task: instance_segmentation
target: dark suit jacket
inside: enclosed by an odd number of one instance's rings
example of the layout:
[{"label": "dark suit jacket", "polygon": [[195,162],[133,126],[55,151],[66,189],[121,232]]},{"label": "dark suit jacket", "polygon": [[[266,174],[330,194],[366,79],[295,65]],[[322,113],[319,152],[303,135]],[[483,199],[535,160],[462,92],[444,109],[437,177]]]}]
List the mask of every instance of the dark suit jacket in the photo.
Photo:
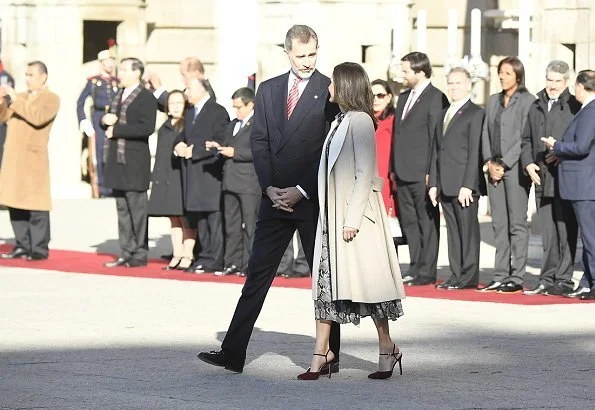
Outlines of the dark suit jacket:
[{"label": "dark suit jacket", "polygon": [[528,117],[522,135],[520,163],[524,171],[528,164],[534,163],[540,167],[540,174],[541,184],[534,186],[537,196],[552,197],[559,196],[558,183],[558,167],[553,165],[548,166],[545,162],[545,157],[549,150],[544,145],[540,138],[551,136],[556,139],[560,139],[575,115],[580,110],[581,105],[567,88],[560,96],[557,102],[548,113],[548,97],[545,90],[538,92],[537,98],[529,108]]},{"label": "dark suit jacket", "polygon": [[595,201],[595,99],[580,110],[568,127],[561,140],[556,142],[554,146],[554,154],[562,159],[559,167],[559,182],[560,194],[563,199],[576,201],[583,200]]},{"label": "dark suit jacket", "polygon": [[287,119],[288,73],[268,80],[260,84],[256,97],[255,111],[251,133],[251,142],[254,164],[262,192],[269,186],[282,188],[300,186],[310,198],[299,201],[294,208],[294,212],[290,213],[272,208],[272,201],[265,195],[261,208],[261,217],[266,216],[285,218],[306,219],[314,219],[318,209],[317,194],[317,176],[322,147],[330,124],[339,110],[337,105],[329,103],[328,87],[331,80],[319,72],[314,71],[295,108],[290,119]]},{"label": "dark suit jacket", "polygon": [[[126,191],[148,191],[151,172],[150,168],[151,158],[148,143],[148,139],[155,129],[157,103],[152,93],[143,88],[135,100],[130,103],[126,112],[127,124],[115,123],[113,130],[113,138],[108,140],[108,148],[107,161],[104,168],[104,183],[106,187]],[[117,148],[119,139],[125,139],[125,164],[117,163]],[[119,115],[119,111],[114,114]]]},{"label": "dark suit jacket", "polygon": [[437,122],[430,175],[430,186],[436,186],[440,193],[446,196],[457,197],[462,186],[471,189],[474,195],[485,195],[485,184],[481,184],[484,179],[481,170],[481,137],[484,115],[484,109],[469,100],[454,114],[445,133],[443,129],[444,118],[448,109],[443,110]]},{"label": "dark suit jacket", "polygon": [[185,117],[184,130],[176,140],[174,146],[182,140],[188,145],[194,145],[191,159],[182,159],[182,176],[184,200],[184,207],[185,211],[206,212],[220,211],[221,182],[222,178],[222,162],[218,160],[218,151],[206,150],[205,145],[206,141],[216,141],[223,144],[225,128],[229,121],[229,116],[225,108],[216,103],[213,99],[209,99],[205,104],[194,121],[194,108],[192,107],[186,110]]},{"label": "dark suit jacket", "polygon": [[402,115],[411,90],[407,90],[400,94],[396,107],[394,127],[390,161],[390,171],[396,173],[398,179],[408,182],[419,182],[425,180],[425,175],[429,173],[429,168],[432,150],[432,145],[436,124],[443,109],[449,107],[448,98],[430,83],[418,97],[405,118],[401,120]]},{"label": "dark suit jacket", "polygon": [[226,139],[224,145],[234,147],[234,154],[233,158],[224,158],[222,190],[244,194],[252,194],[261,195],[261,191],[252,159],[252,153],[250,139],[253,118],[250,118],[246,124],[233,137],[233,130],[238,122],[237,118],[229,123],[225,132]]}]

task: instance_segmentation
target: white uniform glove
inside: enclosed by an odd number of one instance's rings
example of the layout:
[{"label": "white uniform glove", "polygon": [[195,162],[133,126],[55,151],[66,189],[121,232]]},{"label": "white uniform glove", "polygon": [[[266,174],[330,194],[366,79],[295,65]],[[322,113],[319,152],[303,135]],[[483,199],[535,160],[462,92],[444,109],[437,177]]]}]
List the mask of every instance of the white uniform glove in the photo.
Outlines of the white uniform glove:
[{"label": "white uniform glove", "polygon": [[93,127],[92,122],[88,119],[83,119],[80,123],[80,131],[84,132],[88,137],[94,136],[95,135],[95,131]]}]

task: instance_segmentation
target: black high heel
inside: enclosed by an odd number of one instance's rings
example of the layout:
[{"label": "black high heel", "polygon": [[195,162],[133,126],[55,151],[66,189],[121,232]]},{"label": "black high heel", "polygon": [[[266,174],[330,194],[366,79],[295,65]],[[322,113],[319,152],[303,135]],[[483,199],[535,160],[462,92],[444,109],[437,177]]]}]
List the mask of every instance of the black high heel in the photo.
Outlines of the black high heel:
[{"label": "black high heel", "polygon": [[368,378],[373,379],[387,379],[391,377],[393,373],[394,367],[398,362],[400,370],[400,375],[402,375],[402,352],[395,353],[396,347],[396,343],[393,347],[393,353],[381,353],[378,355],[383,355],[392,356],[395,360],[390,371],[377,371],[368,375]]},{"label": "black high heel", "polygon": [[[182,257],[177,257],[173,256],[168,265],[162,268],[162,270],[168,271],[171,270],[175,270],[179,266],[182,259]],[[176,262],[173,266],[172,264],[172,261],[176,260],[177,258],[177,264]]]},{"label": "black high heel", "polygon": [[[317,380],[321,374],[325,375],[327,371],[330,380],[332,373],[329,366],[328,355],[331,350],[329,349],[326,354],[320,354],[314,353],[313,356],[320,356],[325,358],[325,363],[321,366],[317,372],[312,372],[310,366],[306,372],[299,375],[296,377],[300,380]],[[325,373],[322,372],[326,365]]]},{"label": "black high heel", "polygon": [[[191,266],[192,266],[193,260],[192,258],[185,257],[181,257],[180,261],[177,265],[176,268],[177,270],[181,270],[183,271],[187,269]],[[186,260],[190,261],[187,266],[184,265],[183,267],[182,262],[183,261]]]}]

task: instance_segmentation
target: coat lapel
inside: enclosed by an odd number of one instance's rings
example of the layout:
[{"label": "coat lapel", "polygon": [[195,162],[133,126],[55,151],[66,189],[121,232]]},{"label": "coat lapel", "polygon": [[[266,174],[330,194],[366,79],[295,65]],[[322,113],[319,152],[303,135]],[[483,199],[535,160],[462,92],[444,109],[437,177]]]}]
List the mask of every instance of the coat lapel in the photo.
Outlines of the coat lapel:
[{"label": "coat lapel", "polygon": [[426,97],[429,92],[430,88],[432,88],[433,87],[431,83],[429,83],[417,98],[413,104],[409,109],[405,117],[402,121],[406,121],[411,115],[411,114],[419,105],[422,100]]},{"label": "coat lapel", "polygon": [[280,130],[284,130],[287,116],[287,90],[288,84],[289,72],[284,75],[280,77],[278,81],[271,88],[271,99],[273,107],[275,113],[275,117],[277,125]]},{"label": "coat lapel", "polygon": [[[450,121],[449,125],[444,134],[444,139],[446,139],[451,132],[449,132],[453,129],[453,125],[454,125],[461,119],[464,114],[464,113],[471,103],[470,99],[460,108],[457,111],[453,116]],[[441,124],[443,127],[444,120],[444,116],[442,119],[442,124]],[[446,111],[445,114],[446,116]]]}]

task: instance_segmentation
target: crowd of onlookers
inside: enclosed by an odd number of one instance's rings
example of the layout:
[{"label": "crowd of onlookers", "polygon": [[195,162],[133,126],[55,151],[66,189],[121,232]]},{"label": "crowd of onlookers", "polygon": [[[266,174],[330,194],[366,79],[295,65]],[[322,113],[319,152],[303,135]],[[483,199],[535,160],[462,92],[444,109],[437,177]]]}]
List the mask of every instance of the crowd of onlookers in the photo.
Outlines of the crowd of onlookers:
[{"label": "crowd of onlookers", "polygon": [[[382,195],[390,216],[397,218],[410,250],[410,266],[402,281],[409,286],[430,285],[446,290],[470,289],[487,292],[557,295],[586,299],[595,298],[592,272],[594,261],[595,156],[592,152],[595,138],[595,72],[589,69],[577,73],[574,95],[569,92],[570,68],[564,61],[551,61],[545,69],[544,88],[534,95],[526,89],[523,63],[516,57],[505,57],[497,66],[502,91],[490,96],[484,109],[471,101],[472,78],[464,68],[454,67],[448,74],[446,95],[431,84],[432,67],[426,54],[413,51],[402,58],[403,91],[397,96],[388,80],[372,80],[373,108],[377,121],[376,148],[379,174],[385,178]],[[251,137],[257,97],[252,87],[240,88],[230,96],[236,119],[230,120],[227,110],[219,104],[198,58],[188,57],[179,64],[185,90],[166,90],[157,74],[145,72],[143,63],[134,57],[120,60],[116,77],[116,61],[108,51],[100,52],[101,73],[88,79],[77,104],[80,127],[89,139],[91,182],[95,197],[114,197],[117,205],[120,255],[105,266],[145,266],[148,253],[147,229],[149,217],[169,217],[173,252],[165,268],[220,275],[246,275],[262,196],[266,194],[265,178],[255,170]],[[47,259],[49,252],[49,178],[47,144],[50,128],[59,108],[59,98],[45,87],[48,74],[46,65],[36,60],[27,66],[27,93],[16,94],[12,78],[0,67],[0,148],[4,148],[0,178],[0,203],[8,207],[17,245],[1,258]],[[496,248],[493,278],[486,286],[479,286],[480,233],[477,216],[479,196],[488,195]],[[529,241],[527,210],[531,185],[535,186],[538,219],[544,251],[538,286],[524,289]],[[450,276],[445,282],[436,284],[440,209],[447,224]],[[280,272],[289,277],[310,275],[298,237],[298,255],[293,256],[294,242],[290,243]],[[579,227],[583,244],[584,276],[576,287],[572,279]],[[154,132],[157,111],[162,111],[168,116],[157,132],[157,146],[152,170],[148,139]],[[85,112],[85,102],[92,101],[90,114]]]}]

